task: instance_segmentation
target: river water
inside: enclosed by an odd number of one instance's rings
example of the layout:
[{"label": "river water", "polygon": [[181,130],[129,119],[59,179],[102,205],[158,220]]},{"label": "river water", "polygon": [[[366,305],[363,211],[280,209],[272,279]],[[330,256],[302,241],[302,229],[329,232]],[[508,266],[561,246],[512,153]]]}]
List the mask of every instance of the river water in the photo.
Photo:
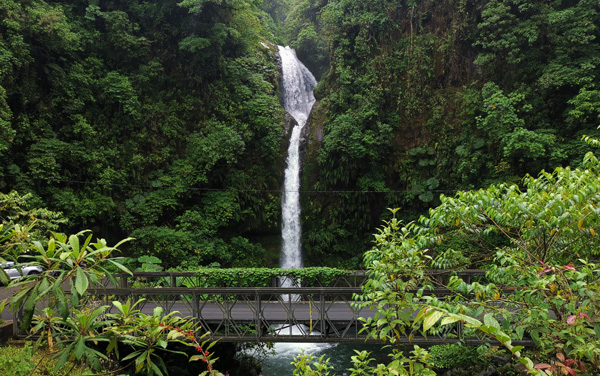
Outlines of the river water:
[{"label": "river water", "polygon": [[324,356],[325,359],[330,359],[329,364],[335,368],[329,375],[343,376],[351,374],[348,369],[352,367],[351,360],[351,356],[355,355],[354,350],[371,352],[371,357],[382,363],[386,361],[388,352],[379,345],[355,344],[333,344],[311,343],[279,343],[275,345],[276,355],[271,356],[263,361],[263,376],[292,376],[294,368],[291,363],[298,354],[303,350],[307,354],[312,354],[318,357]]}]

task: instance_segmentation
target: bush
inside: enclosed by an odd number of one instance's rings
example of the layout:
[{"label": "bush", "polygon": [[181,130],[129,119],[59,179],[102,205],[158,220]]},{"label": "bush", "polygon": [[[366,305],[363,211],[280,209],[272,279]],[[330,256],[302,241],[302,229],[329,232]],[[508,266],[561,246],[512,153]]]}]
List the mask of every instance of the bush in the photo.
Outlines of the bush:
[{"label": "bush", "polygon": [[480,355],[477,347],[469,346],[465,346],[458,344],[448,344],[444,345],[434,345],[429,349],[431,357],[430,359],[431,365],[437,368],[450,369],[457,369],[455,368],[465,369],[470,368],[476,365],[481,365],[485,362]]},{"label": "bush", "polygon": [[56,362],[48,352],[40,350],[36,351],[31,343],[27,342],[22,346],[15,344],[4,346],[0,352],[0,374],[15,376],[60,376],[88,374],[93,373],[86,367],[74,369],[76,365],[69,363],[58,370],[53,370]]}]

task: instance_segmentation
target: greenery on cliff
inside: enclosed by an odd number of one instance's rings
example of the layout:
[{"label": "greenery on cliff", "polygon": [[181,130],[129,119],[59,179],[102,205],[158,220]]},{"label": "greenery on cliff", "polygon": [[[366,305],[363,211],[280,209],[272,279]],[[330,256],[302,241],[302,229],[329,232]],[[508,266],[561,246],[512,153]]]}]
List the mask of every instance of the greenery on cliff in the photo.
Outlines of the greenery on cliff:
[{"label": "greenery on cliff", "polygon": [[91,228],[112,240],[126,234],[137,238],[132,250],[157,255],[173,266],[188,258],[204,263],[217,262],[227,266],[245,261],[240,256],[264,253],[264,249],[246,239],[254,232],[278,232],[279,202],[278,190],[284,149],[283,114],[275,91],[279,74],[274,57],[275,45],[260,42],[273,39],[269,17],[259,9],[256,1],[38,1],[6,0],[0,4],[0,148],[0,190],[34,194],[37,205],[64,212],[72,228]]},{"label": "greenery on cliff", "polygon": [[120,0],[6,0],[0,3],[0,191],[31,193],[30,205],[64,213],[70,230],[88,228],[111,240],[133,235],[130,253],[156,255],[169,267],[185,261],[191,265],[262,266],[268,249],[278,250],[280,191],[286,143],[283,116],[278,96],[279,72],[273,43],[290,44],[319,80],[303,172],[303,238],[308,262],[357,268],[387,207],[401,207],[400,217],[411,218],[437,204],[439,195],[501,182],[518,182],[522,175],[566,165],[577,166],[588,147],[580,141],[583,134],[594,136],[600,120],[600,11],[596,0],[546,2],[539,0],[399,0]]},{"label": "greenery on cliff", "polygon": [[337,257],[347,260],[366,248],[364,234],[373,232],[374,222],[385,207],[401,207],[405,219],[438,203],[439,192],[451,195],[458,189],[471,189],[499,182],[517,182],[525,174],[567,165],[577,166],[588,148],[581,140],[582,134],[595,134],[600,121],[600,29],[600,10],[596,1],[567,1],[549,2],[533,0],[453,1],[402,1],[304,0],[296,7],[304,9],[301,19],[308,24],[292,42],[311,64],[318,64],[324,45],[329,50],[330,67],[316,91],[320,103],[315,112],[304,183],[319,190],[340,192],[332,194],[315,193],[304,197],[305,245],[314,256]]}]

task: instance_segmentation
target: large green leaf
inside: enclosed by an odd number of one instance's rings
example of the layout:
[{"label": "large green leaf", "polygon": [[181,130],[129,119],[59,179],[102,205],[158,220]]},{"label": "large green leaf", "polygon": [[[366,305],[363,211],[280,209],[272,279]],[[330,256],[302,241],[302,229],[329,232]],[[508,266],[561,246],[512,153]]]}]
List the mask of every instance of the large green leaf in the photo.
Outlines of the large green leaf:
[{"label": "large green leaf", "polygon": [[5,286],[9,284],[11,280],[10,279],[10,278],[4,270],[3,268],[0,268],[0,285],[4,285]]},{"label": "large green leaf", "polygon": [[485,325],[499,329],[500,329],[500,325],[496,319],[494,317],[492,313],[486,313],[484,317],[484,323]]},{"label": "large green leaf", "polygon": [[77,254],[79,254],[80,250],[79,245],[79,238],[75,235],[70,235],[69,238],[69,244],[74,252]]},{"label": "large green leaf", "polygon": [[109,259],[108,261],[120,270],[130,275],[133,275],[133,273],[126,267],[120,263],[116,261],[112,260]]},{"label": "large green leaf", "polygon": [[86,274],[80,266],[77,266],[77,269],[75,283],[75,287],[78,293],[82,296],[88,288],[89,284],[88,278]]},{"label": "large green leaf", "polygon": [[423,330],[425,331],[429,330],[432,326],[436,324],[440,318],[444,316],[444,313],[436,310],[431,312],[426,315],[425,316],[423,324]]},{"label": "large green leaf", "polygon": [[63,319],[63,320],[67,318],[70,312],[67,298],[64,292],[60,283],[62,281],[58,280],[57,281],[52,291],[56,300],[58,311]]},{"label": "large green leaf", "polygon": [[76,342],[75,347],[75,355],[76,359],[81,359],[84,355],[87,348],[84,337],[80,336]]}]

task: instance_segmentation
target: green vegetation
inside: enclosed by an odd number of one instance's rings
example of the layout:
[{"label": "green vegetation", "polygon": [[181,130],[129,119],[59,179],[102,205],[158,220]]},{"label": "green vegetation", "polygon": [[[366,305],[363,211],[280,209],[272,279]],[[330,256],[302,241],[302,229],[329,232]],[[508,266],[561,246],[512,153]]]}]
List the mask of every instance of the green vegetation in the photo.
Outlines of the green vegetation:
[{"label": "green vegetation", "polygon": [[[307,24],[297,35],[297,48],[313,30],[326,37],[331,65],[316,91],[321,101],[314,112],[304,185],[333,193],[304,194],[304,243],[312,258],[333,262],[350,259],[369,247],[370,234],[381,219],[390,219],[384,209],[388,207],[402,207],[401,217],[409,221],[439,203],[438,195],[503,182],[517,182],[521,176],[566,165],[577,167],[588,149],[580,140],[583,134],[597,136],[600,110],[598,63],[600,56],[600,14],[595,1],[549,2],[533,0],[461,1],[372,1],[332,0],[326,1],[298,1],[301,14],[290,13],[292,27]],[[319,56],[321,47],[314,44],[310,55]]]},{"label": "green vegetation", "polygon": [[[539,366],[535,372],[590,373],[598,372],[598,235],[598,161],[587,153],[600,134],[600,11],[596,0],[565,1],[519,0],[187,0],[123,1],[3,0],[0,5],[0,256],[42,266],[45,272],[31,284],[10,282],[22,288],[9,306],[13,310],[24,303],[26,327],[34,320],[34,304],[49,294],[57,299],[43,320],[66,319],[91,282],[125,267],[108,256],[120,238],[138,239],[121,245],[132,269],[145,271],[241,268],[235,271],[211,271],[207,278],[229,283],[242,268],[276,266],[280,223],[280,191],[286,143],[275,43],[290,44],[320,80],[315,92],[318,101],[310,119],[302,180],[302,223],[306,265],[370,269],[371,278],[364,291],[364,304],[379,305],[379,317],[369,323],[373,335],[394,344],[404,332],[417,326],[430,330],[460,322],[495,339],[526,367]],[[447,286],[456,293],[453,302],[440,302],[427,294],[435,283],[423,272],[430,267],[459,269],[468,266],[487,267],[486,279],[472,284],[454,277]],[[375,370],[366,353],[356,355],[355,374],[426,371],[431,362],[423,348],[410,355],[396,350],[391,368]],[[526,333],[532,335],[538,347],[536,354],[526,354],[510,344]],[[248,269],[243,282],[257,283],[280,274]],[[68,358],[85,359],[91,338],[84,338]],[[305,368],[316,362],[328,373],[326,361],[300,357],[296,366]],[[67,299],[56,284],[69,280],[74,300]],[[108,241],[83,238],[80,228],[90,228]],[[146,372],[156,372],[157,362],[138,362]],[[405,312],[423,308],[416,324]],[[384,220],[371,251],[373,231]],[[91,320],[96,313],[80,311],[76,314]],[[340,269],[321,270],[331,279]],[[496,308],[491,316],[481,309],[491,304]],[[507,295],[502,287],[516,288],[516,293]],[[6,274],[0,271],[0,282],[9,283]]]},{"label": "green vegetation", "polygon": [[113,241],[130,235],[139,240],[124,247],[130,257],[153,256],[161,258],[163,268],[177,267],[184,259],[194,267],[217,263],[222,267],[263,266],[264,257],[275,267],[280,223],[280,188],[286,143],[274,43],[289,44],[321,81],[315,91],[319,101],[311,119],[303,179],[303,238],[308,264],[358,268],[377,223],[390,218],[385,208],[402,207],[401,217],[410,221],[439,203],[439,194],[482,187],[498,182],[517,182],[520,176],[567,165],[577,167],[588,147],[580,141],[582,135],[597,136],[600,107],[598,64],[600,57],[600,14],[594,0],[549,3],[539,0],[450,1],[260,0],[177,0],[100,2],[31,0],[26,2],[11,0],[0,5],[0,156],[0,191],[29,195],[34,206],[62,212],[70,232],[87,227]]},{"label": "green vegetation", "polygon": [[[80,238],[86,231],[68,236],[56,232],[44,242],[19,236],[18,225],[3,227],[2,250],[0,261],[26,259],[25,265],[40,267],[43,271],[38,275],[29,275],[11,281],[4,270],[0,268],[0,282],[10,288],[17,288],[12,296],[0,302],[0,313],[7,306],[14,313],[22,310],[20,330],[39,336],[34,349],[24,348],[22,353],[31,358],[40,348],[52,355],[54,367],[51,374],[63,374],[65,365],[70,364],[69,374],[90,368],[96,372],[105,371],[111,374],[126,373],[150,375],[169,375],[163,357],[176,354],[188,357],[188,353],[173,348],[174,344],[192,348],[198,353],[190,357],[190,361],[200,360],[205,363],[206,373],[215,376],[223,375],[212,368],[215,362],[209,349],[215,344],[207,340],[200,342],[208,333],[201,333],[194,320],[177,316],[177,311],[164,316],[162,308],[156,307],[151,316],[134,309],[139,303],[113,301],[117,313],[107,313],[108,306],[96,306],[88,300],[89,289],[105,278],[117,285],[108,267],[127,273],[131,272],[120,263],[121,259],[111,257],[119,245],[131,239],[125,239],[114,247],[107,246],[103,238],[92,244],[90,235],[81,243]],[[48,368],[42,357],[37,363],[16,367],[16,373],[32,374],[42,363],[43,369]],[[11,367],[11,358],[2,357],[0,361],[0,367]],[[70,287],[70,294],[65,293],[65,287]],[[111,362],[117,365],[111,368]]]},{"label": "green vegetation", "polygon": [[[437,322],[441,327],[463,322],[467,335],[482,331],[496,345],[501,345],[533,375],[564,374],[594,375],[600,370],[600,325],[597,321],[600,310],[600,266],[594,262],[600,252],[597,233],[600,228],[598,209],[600,205],[600,161],[589,152],[579,169],[558,168],[551,173],[543,172],[537,177],[527,176],[519,184],[499,184],[475,191],[458,192],[455,197],[440,196],[441,204],[415,222],[404,224],[394,217],[376,234],[376,246],[364,256],[370,277],[359,297],[363,306],[377,308],[375,317],[363,320],[370,330],[369,336],[381,339],[393,345],[394,354],[400,354],[399,339],[407,333],[420,328],[424,334],[435,332]],[[485,280],[468,282],[454,275],[445,283],[435,280],[425,271],[441,264],[455,270],[480,265],[487,269]],[[522,340],[526,335],[535,342],[535,352],[525,354],[522,346],[513,346],[512,341]],[[438,299],[431,290],[435,287],[445,287],[453,293],[449,299]],[[458,239],[462,240],[463,249],[453,249]],[[424,357],[422,361],[426,366],[430,362]]]},{"label": "green vegetation", "polygon": [[0,354],[0,372],[5,375],[18,376],[63,376],[87,374],[92,374],[91,369],[84,367],[77,368],[77,364],[70,364],[62,369],[57,371],[55,369],[56,360],[52,360],[52,355],[45,351],[38,351],[30,341],[24,344],[12,344],[2,347]]},{"label": "green vegetation", "polygon": [[197,273],[199,286],[197,287],[267,287],[271,286],[273,281],[283,277],[287,277],[293,280],[296,280],[304,286],[327,286],[335,280],[346,275],[347,270],[324,267],[308,267],[301,269],[261,268],[236,268],[218,269],[204,268],[200,270],[185,270]]},{"label": "green vegetation", "polygon": [[[392,358],[388,364],[375,364],[369,353],[365,351],[356,351],[356,355],[351,357],[353,367],[348,370],[350,376],[365,376],[369,375],[380,376],[390,375],[407,376],[436,376],[435,372],[425,367],[430,357],[427,351],[415,345],[415,349],[406,357],[401,351],[393,353]],[[292,363],[295,368],[293,375],[304,376],[326,376],[330,375],[334,367],[329,365],[329,359],[325,359],[324,355],[318,358],[313,355],[301,353],[296,357]]]},{"label": "green vegetation", "polygon": [[[53,227],[53,222],[60,222],[60,214],[43,209],[30,209],[27,204],[28,197],[22,197],[13,192],[2,196],[3,209],[0,213],[9,217],[0,224],[0,263],[8,260],[20,263],[21,267],[30,266],[40,267],[41,272],[10,280],[4,269],[0,269],[0,283],[8,289],[14,289],[13,295],[0,302],[0,313],[7,307],[14,313],[21,312],[20,330],[38,336],[35,346],[18,349],[9,348],[8,357],[0,357],[0,370],[11,368],[12,374],[47,374],[57,375],[87,372],[91,369],[95,372],[103,371],[109,374],[124,374],[167,375],[168,371],[163,356],[177,354],[188,358],[188,353],[172,348],[176,345],[194,349],[196,353],[189,361],[199,360],[205,363],[206,374],[216,376],[223,375],[212,368],[215,362],[209,349],[215,344],[206,340],[200,342],[208,333],[201,333],[194,320],[177,316],[177,311],[164,316],[162,308],[156,307],[151,316],[134,309],[139,303],[113,301],[117,313],[107,313],[107,307],[89,300],[89,290],[106,278],[116,287],[117,283],[111,272],[132,273],[122,264],[123,258],[114,256],[119,246],[132,239],[124,239],[111,248],[103,238],[92,243],[92,233],[84,238],[88,230],[71,235],[53,232],[49,238],[43,238],[36,226],[38,222]],[[16,352],[36,362],[16,365],[12,356]]]},{"label": "green vegetation", "polygon": [[[116,286],[116,282],[106,267],[116,268],[126,272],[130,272],[116,259],[110,257],[112,252],[116,250],[120,243],[113,247],[107,247],[105,239],[99,239],[93,244],[91,233],[81,245],[79,238],[84,232],[68,236],[55,232],[45,245],[38,241],[26,241],[19,244],[28,252],[19,252],[23,248],[11,247],[6,253],[0,254],[1,261],[7,258],[16,261],[23,258],[26,262],[21,265],[39,266],[42,270],[39,276],[28,276],[36,279],[26,278],[17,279],[11,281],[4,270],[0,270],[0,282],[8,287],[19,287],[19,291],[10,300],[9,310],[15,312],[23,308],[22,330],[29,328],[38,303],[49,296],[53,298],[49,308],[56,309],[64,320],[69,316],[71,305],[77,306],[90,285],[98,284],[101,278],[108,277]],[[71,297],[67,297],[63,289],[63,284],[70,286]],[[131,239],[125,239],[122,243]]]},{"label": "green vegetation", "polygon": [[247,240],[256,233],[279,232],[279,194],[267,192],[278,190],[284,154],[283,113],[276,94],[279,72],[274,62],[275,46],[267,41],[273,39],[266,16],[255,1],[108,1],[8,1],[0,4],[0,151],[3,162],[0,166],[0,190],[31,194],[36,206],[62,212],[71,229],[90,228],[114,240],[131,235],[140,240],[128,246],[129,252],[141,255],[147,252],[159,255],[168,266],[176,266],[180,260],[193,256],[203,263],[219,262],[226,267],[238,259],[229,255],[237,250],[258,252],[258,260],[264,247]]}]

